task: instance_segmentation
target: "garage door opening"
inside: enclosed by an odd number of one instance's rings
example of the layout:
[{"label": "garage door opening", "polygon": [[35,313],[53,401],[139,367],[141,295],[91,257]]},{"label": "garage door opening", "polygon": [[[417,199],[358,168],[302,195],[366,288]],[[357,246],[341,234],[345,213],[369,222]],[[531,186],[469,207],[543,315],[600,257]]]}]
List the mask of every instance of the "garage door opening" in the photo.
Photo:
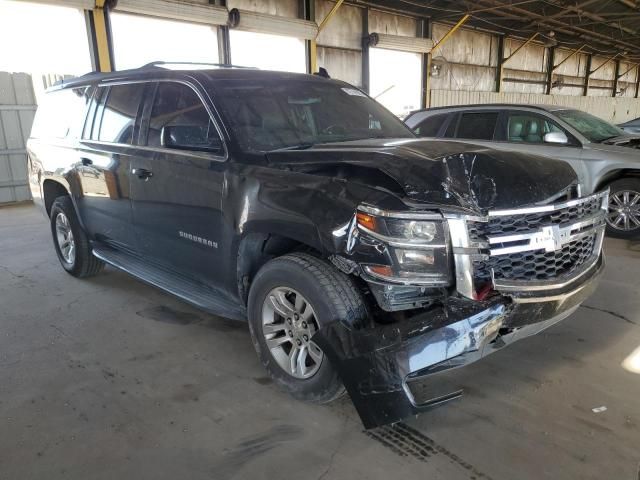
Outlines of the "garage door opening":
[{"label": "garage door opening", "polygon": [[298,73],[306,73],[305,42],[297,38],[262,33],[234,30],[230,30],[231,59],[234,65],[253,67],[265,70],[287,71]]},{"label": "garage door opening", "polygon": [[209,25],[191,23],[113,12],[111,18],[115,63],[117,70],[136,68],[154,61],[219,63],[217,33],[217,28]]},{"label": "garage door opening", "polygon": [[402,118],[411,111],[421,108],[421,78],[422,58],[421,54],[374,48],[370,48],[370,95],[381,103],[396,115]]}]

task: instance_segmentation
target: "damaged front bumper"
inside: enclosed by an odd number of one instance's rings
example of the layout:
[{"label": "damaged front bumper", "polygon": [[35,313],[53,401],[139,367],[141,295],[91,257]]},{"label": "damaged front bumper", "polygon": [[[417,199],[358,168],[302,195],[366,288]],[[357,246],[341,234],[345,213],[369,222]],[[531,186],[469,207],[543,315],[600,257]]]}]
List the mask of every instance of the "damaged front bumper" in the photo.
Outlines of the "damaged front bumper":
[{"label": "damaged front bumper", "polygon": [[313,340],[325,353],[337,369],[365,427],[371,428],[395,422],[461,396],[462,390],[434,397],[425,402],[417,403],[410,389],[410,381],[471,363],[517,340],[538,333],[570,315],[596,288],[598,279],[604,267],[604,260],[601,254],[588,272],[573,281],[554,290],[523,295],[503,293],[481,302],[462,297],[451,297],[444,305],[430,309],[401,322],[358,329],[340,322],[325,325],[314,335]]}]

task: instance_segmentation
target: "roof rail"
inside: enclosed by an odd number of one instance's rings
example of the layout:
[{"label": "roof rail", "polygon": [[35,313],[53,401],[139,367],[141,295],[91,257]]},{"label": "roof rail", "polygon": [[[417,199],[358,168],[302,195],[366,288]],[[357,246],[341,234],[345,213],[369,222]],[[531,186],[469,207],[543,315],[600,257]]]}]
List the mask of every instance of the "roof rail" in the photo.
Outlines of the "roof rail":
[{"label": "roof rail", "polygon": [[160,67],[164,66],[167,67],[184,65],[187,66],[195,66],[228,68],[251,69],[255,69],[256,67],[239,66],[237,65],[219,63],[197,62],[188,62],[180,61],[176,62],[164,61],[154,61],[139,67],[141,69],[153,67]]}]

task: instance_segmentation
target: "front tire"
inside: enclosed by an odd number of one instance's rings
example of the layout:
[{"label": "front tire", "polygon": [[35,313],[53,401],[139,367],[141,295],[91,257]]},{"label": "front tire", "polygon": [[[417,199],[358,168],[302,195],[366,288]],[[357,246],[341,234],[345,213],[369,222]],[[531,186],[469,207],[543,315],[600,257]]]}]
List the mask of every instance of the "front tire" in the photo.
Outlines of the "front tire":
[{"label": "front tire", "polygon": [[80,226],[73,204],[69,196],[62,196],[55,199],[51,208],[50,221],[55,251],[62,266],[69,274],[79,278],[89,277],[98,274],[104,267],[104,263],[93,255],[88,237]]},{"label": "front tire", "polygon": [[260,269],[252,284],[248,301],[249,326],[255,349],[263,365],[278,386],[297,399],[318,403],[328,403],[344,394],[344,387],[337,372],[321,349],[311,341],[312,335],[324,325],[334,321],[357,322],[366,318],[367,310],[362,297],[351,279],[323,260],[305,253],[293,253],[272,260]]},{"label": "front tire", "polygon": [[613,237],[628,239],[640,238],[640,179],[630,178],[624,178],[615,181],[610,184],[609,210],[607,216],[607,234]]}]

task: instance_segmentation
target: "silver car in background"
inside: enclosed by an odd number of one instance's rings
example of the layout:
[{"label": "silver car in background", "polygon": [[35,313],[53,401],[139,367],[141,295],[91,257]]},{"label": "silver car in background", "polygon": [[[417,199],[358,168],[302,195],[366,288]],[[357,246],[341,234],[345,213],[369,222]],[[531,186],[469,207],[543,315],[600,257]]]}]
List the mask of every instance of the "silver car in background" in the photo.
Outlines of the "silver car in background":
[{"label": "silver car in background", "polygon": [[627,133],[640,135],[640,118],[637,118],[618,125],[619,127]]},{"label": "silver car in background", "polygon": [[577,172],[584,195],[610,187],[611,191],[607,231],[610,235],[625,238],[640,237],[640,136],[627,133],[620,128],[583,111],[559,106],[542,105],[485,104],[434,108],[412,112],[404,121],[418,136],[436,138],[454,138],[497,149],[512,150],[546,156],[567,161]]}]

